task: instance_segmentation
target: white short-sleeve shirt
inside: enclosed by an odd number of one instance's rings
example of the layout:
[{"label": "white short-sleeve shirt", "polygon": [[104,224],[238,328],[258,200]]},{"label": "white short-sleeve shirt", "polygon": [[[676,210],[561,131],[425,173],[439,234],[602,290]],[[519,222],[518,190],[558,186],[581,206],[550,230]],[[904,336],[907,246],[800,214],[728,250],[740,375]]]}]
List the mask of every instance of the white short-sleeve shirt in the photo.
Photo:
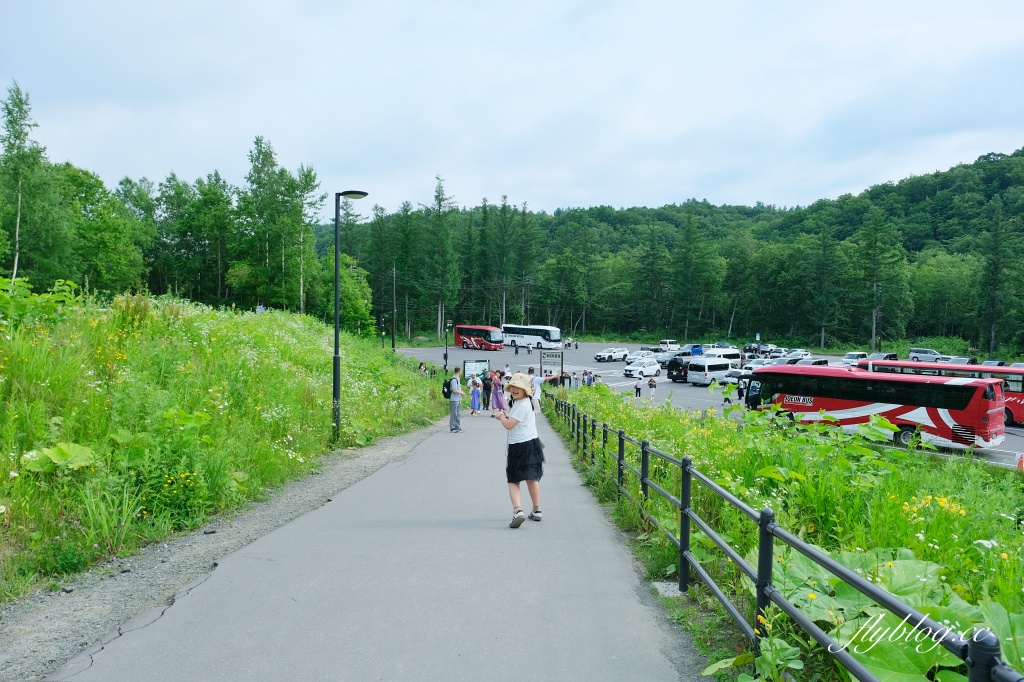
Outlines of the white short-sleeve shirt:
[{"label": "white short-sleeve shirt", "polygon": [[517,420],[518,422],[513,428],[508,431],[508,443],[513,444],[528,441],[538,437],[535,416],[531,402],[528,397],[521,400],[515,401],[508,413],[509,417]]}]

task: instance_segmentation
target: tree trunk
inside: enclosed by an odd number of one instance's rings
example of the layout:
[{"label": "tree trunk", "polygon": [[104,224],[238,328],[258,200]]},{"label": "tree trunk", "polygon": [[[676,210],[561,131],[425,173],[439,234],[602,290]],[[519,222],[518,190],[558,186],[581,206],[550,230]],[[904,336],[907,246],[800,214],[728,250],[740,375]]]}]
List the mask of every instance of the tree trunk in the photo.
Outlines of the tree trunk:
[{"label": "tree trunk", "polygon": [[18,263],[20,250],[20,220],[21,196],[21,180],[19,177],[18,189],[17,212],[15,231],[15,244],[13,265],[12,274],[12,291],[13,289],[13,283],[17,276]]},{"label": "tree trunk", "polygon": [[821,326],[820,335],[820,348],[824,349],[825,345],[825,326],[823,325]]},{"label": "tree trunk", "polygon": [[727,334],[727,338],[731,338],[732,334],[733,325],[737,308],[738,302],[738,296],[734,296],[734,304],[728,328]]}]

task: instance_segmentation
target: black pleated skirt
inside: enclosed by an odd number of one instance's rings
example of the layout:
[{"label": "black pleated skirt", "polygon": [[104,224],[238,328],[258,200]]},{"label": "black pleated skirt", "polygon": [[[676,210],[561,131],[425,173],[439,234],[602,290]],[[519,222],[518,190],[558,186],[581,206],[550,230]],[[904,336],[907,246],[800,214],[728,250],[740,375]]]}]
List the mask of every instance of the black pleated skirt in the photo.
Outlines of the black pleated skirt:
[{"label": "black pleated skirt", "polygon": [[525,480],[540,480],[543,474],[543,465],[544,461],[543,446],[539,438],[523,442],[508,445],[506,473],[508,483],[518,483]]}]

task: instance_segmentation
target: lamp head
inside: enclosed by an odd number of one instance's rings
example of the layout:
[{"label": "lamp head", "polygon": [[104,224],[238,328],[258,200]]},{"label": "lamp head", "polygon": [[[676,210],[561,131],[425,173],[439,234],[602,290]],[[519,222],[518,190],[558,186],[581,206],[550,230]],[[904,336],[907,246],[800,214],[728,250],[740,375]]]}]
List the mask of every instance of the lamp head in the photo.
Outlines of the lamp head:
[{"label": "lamp head", "polygon": [[365,198],[369,194],[365,191],[353,190],[342,191],[336,194],[347,199],[354,200]]}]

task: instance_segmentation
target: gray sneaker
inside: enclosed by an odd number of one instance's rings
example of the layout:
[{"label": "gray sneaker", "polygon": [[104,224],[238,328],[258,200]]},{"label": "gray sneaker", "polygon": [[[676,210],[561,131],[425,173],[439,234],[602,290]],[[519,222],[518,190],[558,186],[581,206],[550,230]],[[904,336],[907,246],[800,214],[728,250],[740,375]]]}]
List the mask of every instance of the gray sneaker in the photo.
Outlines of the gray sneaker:
[{"label": "gray sneaker", "polygon": [[529,518],[534,521],[538,522],[542,521],[542,512],[539,510],[534,510],[529,514]]},{"label": "gray sneaker", "polygon": [[526,518],[525,513],[521,510],[517,510],[514,514],[512,519],[508,526],[511,528],[517,528],[522,525]]}]

